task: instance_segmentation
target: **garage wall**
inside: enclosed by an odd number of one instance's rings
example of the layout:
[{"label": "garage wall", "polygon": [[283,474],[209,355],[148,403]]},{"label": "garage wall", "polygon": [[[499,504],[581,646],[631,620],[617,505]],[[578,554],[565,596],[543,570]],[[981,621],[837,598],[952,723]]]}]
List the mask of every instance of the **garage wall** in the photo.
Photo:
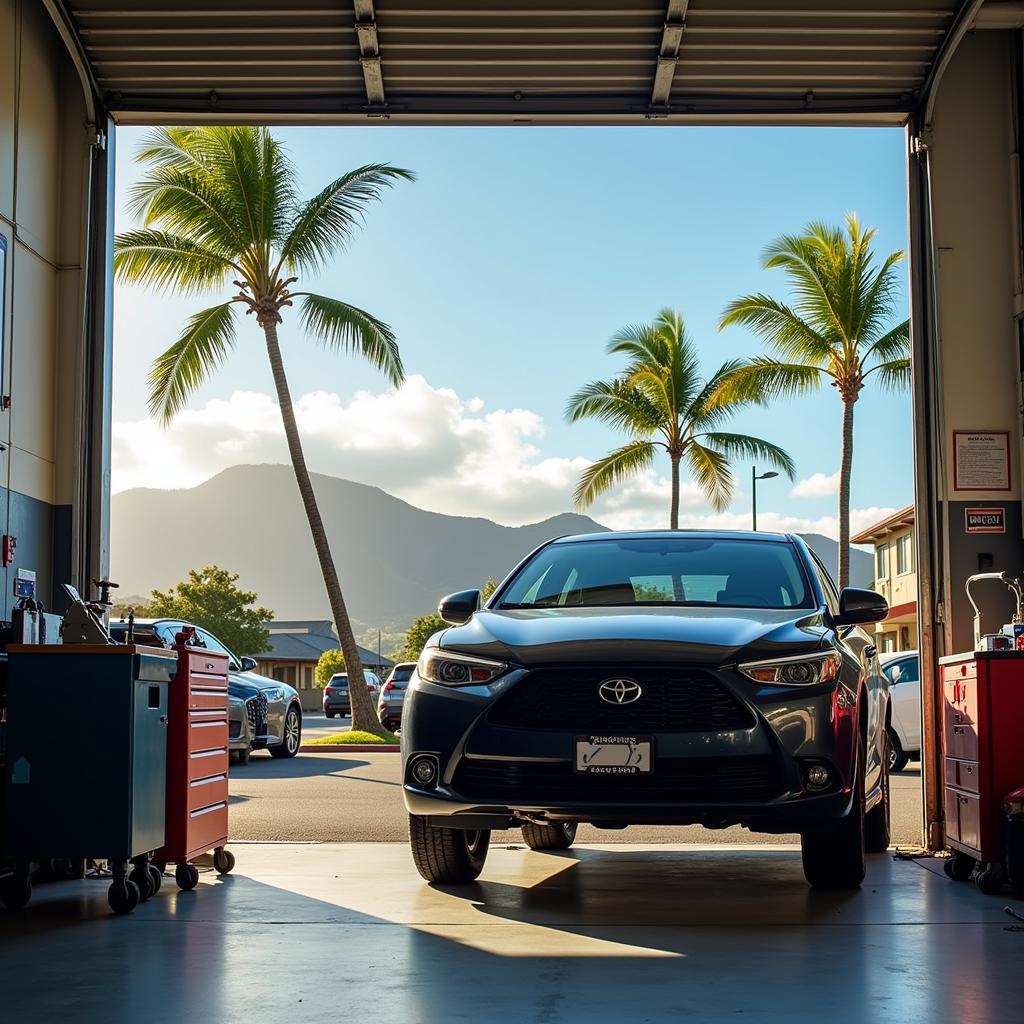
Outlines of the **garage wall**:
[{"label": "garage wall", "polygon": [[[1015,115],[1014,34],[1007,31],[979,31],[966,36],[941,82],[928,149],[932,172],[934,235],[937,250],[943,467],[940,476],[942,516],[946,532],[946,651],[961,651],[972,647],[972,612],[963,588],[966,576],[989,569],[1024,573],[1021,509],[1022,467],[1017,313],[1020,303],[1017,257],[1020,204],[1017,182]],[[955,431],[1009,432],[1010,489],[1003,491],[956,489],[953,440]],[[1005,589],[995,582],[976,587],[985,613],[983,625],[988,632],[1009,621],[1012,604]],[[1005,533],[972,533],[966,531],[965,511],[972,507],[1005,509]]]},{"label": "garage wall", "polygon": [[[52,607],[54,578],[69,579],[76,462],[81,381],[83,210],[86,206],[86,173],[90,149],[80,85],[71,68],[67,53],[42,5],[30,0],[0,0],[0,232],[7,241],[3,335],[3,382],[0,403],[0,530],[17,538],[14,566],[36,569],[40,598]],[[0,618],[9,618],[13,573],[0,567]]]}]

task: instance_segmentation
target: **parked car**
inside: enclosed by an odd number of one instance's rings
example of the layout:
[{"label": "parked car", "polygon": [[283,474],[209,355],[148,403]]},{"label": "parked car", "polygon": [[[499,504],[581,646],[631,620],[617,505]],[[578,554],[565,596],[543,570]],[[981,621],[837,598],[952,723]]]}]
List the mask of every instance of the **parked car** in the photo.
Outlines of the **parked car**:
[{"label": "parked car", "polygon": [[241,764],[248,763],[252,747],[252,729],[250,724],[245,701],[241,697],[229,692],[228,701],[229,743],[229,753],[234,761]]},{"label": "parked car", "polygon": [[890,771],[904,770],[910,758],[919,759],[922,740],[921,681],[918,651],[882,653],[879,657],[882,669],[888,680],[891,697],[890,757]]},{"label": "parked car", "polygon": [[583,821],[614,830],[630,824],[700,824],[715,828],[738,824],[760,833],[800,833],[804,873],[812,887],[859,887],[865,872],[865,853],[886,850],[890,835],[888,692],[871,637],[858,626],[885,618],[887,602],[875,592],[848,588],[839,593],[820,561],[797,535],[679,531],[568,536],[541,546],[519,565],[483,607],[477,589],[443,599],[438,612],[452,626],[428,640],[406,692],[402,736],[403,789],[415,867],[430,882],[466,883],[483,868],[491,830],[520,826],[531,849],[566,849]]},{"label": "parked car", "polygon": [[[347,673],[341,672],[333,675],[324,690],[322,705],[325,716],[330,719],[338,715],[345,717],[351,715],[351,707],[349,689],[349,683]],[[375,703],[381,686],[380,679],[374,672],[364,669],[364,677],[371,701]]]},{"label": "parked car", "polygon": [[[243,701],[250,728],[251,749],[267,749],[273,757],[290,758],[297,754],[301,743],[302,717],[299,695],[291,685],[255,673],[256,661],[250,657],[236,657],[210,632],[191,623],[173,619],[136,619],[134,625],[135,642],[160,647],[173,647],[175,634],[187,626],[193,626],[197,641],[208,648],[228,655],[228,693]],[[109,631],[114,640],[125,642],[128,628],[127,621],[110,622]]]},{"label": "parked car", "polygon": [[400,727],[402,710],[407,686],[416,668],[416,662],[395,664],[381,688],[377,707],[378,717],[385,728],[394,731]]}]

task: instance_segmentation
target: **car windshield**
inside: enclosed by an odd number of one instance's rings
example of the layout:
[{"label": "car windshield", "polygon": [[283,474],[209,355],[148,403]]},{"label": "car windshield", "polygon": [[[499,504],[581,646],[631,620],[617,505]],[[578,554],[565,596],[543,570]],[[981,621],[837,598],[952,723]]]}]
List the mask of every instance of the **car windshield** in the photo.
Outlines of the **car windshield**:
[{"label": "car windshield", "polygon": [[501,596],[499,608],[570,607],[641,605],[784,608],[807,608],[815,605],[798,553],[792,544],[774,539],[681,537],[622,538],[563,542],[547,545],[523,566]]},{"label": "car windshield", "polygon": [[347,674],[335,674],[331,679],[329,685],[347,685],[348,681]]}]

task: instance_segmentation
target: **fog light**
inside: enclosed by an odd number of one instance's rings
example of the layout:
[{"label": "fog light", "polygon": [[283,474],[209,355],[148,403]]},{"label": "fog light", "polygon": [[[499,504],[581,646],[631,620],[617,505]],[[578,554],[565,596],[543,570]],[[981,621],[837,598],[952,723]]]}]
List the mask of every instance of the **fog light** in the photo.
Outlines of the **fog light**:
[{"label": "fog light", "polygon": [[432,787],[436,784],[438,775],[438,762],[432,755],[419,755],[412,760],[409,771],[411,777],[416,784],[426,787]]},{"label": "fog light", "polygon": [[828,768],[823,765],[812,765],[805,773],[806,786],[810,790],[823,790],[829,786],[831,779],[831,774]]}]

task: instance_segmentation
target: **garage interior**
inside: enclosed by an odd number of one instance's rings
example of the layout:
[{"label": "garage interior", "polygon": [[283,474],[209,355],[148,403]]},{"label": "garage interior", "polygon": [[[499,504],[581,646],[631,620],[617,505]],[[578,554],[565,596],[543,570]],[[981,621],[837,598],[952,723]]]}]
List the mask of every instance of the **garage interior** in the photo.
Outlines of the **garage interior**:
[{"label": "garage interior", "polygon": [[[1021,472],[1024,467],[1024,242],[1020,145],[1024,124],[1024,4],[1007,0],[901,0],[897,6],[841,0],[662,0],[547,4],[412,0],[304,0],[295,8],[268,0],[154,3],[131,0],[0,0],[0,312],[0,458],[3,469],[2,619],[10,619],[18,570],[35,570],[38,597],[48,609],[64,610],[59,584],[71,580],[84,594],[108,569],[112,314],[113,157],[118,125],[185,123],[496,125],[644,125],[665,130],[691,125],[886,125],[906,131],[922,704],[925,853],[946,848],[940,658],[972,649],[972,620],[963,580],[980,571],[1024,572]],[[764,1018],[991,1021],[1019,1002],[1023,935],[998,900],[946,881],[939,860],[874,858],[862,893],[852,897],[807,893],[792,850],[603,849],[594,846],[562,856],[499,850],[484,882],[460,893],[428,889],[412,874],[404,848],[240,847],[240,874],[203,891],[155,900],[130,918],[110,920],[102,892],[41,888],[30,913],[0,915],[1,1005],[39,1019],[176,1020],[200,1010],[225,1019],[338,1016],[338,992],[387,1020],[494,1019],[483,1007],[503,1005],[529,1020],[656,1018],[687,1012],[706,1020],[740,1009]],[[1007,487],[962,489],[955,434],[1006,434],[1010,457]],[[966,509],[1002,509],[1005,533],[966,532]],[[983,593],[986,622],[1009,622],[1011,609],[1001,587]]]}]

